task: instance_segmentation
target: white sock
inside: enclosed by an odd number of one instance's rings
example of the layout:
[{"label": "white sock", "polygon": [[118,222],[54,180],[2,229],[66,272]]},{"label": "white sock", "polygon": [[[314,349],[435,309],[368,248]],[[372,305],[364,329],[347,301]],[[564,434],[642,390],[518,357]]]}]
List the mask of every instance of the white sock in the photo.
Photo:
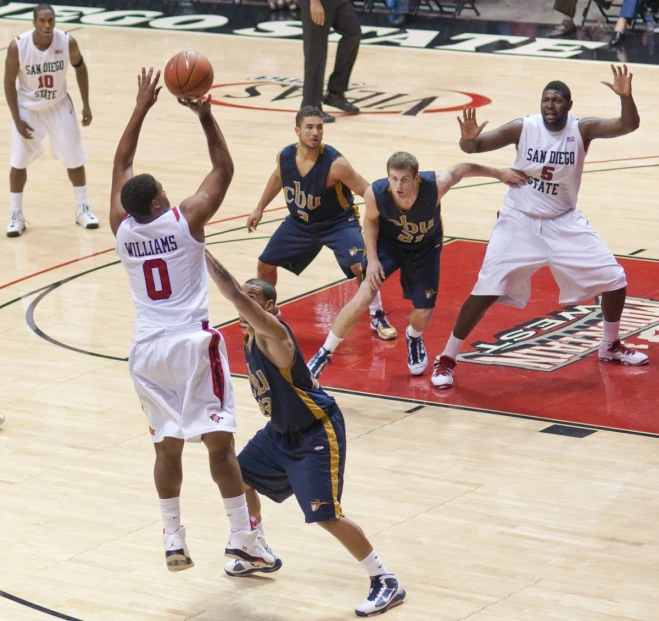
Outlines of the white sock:
[{"label": "white sock", "polygon": [[465,340],[457,339],[452,332],[442,354],[451,358],[455,360]]},{"label": "white sock", "polygon": [[373,550],[367,557],[360,561],[360,563],[370,577],[376,576],[389,573],[384,565],[381,561],[375,550]]},{"label": "white sock", "polygon": [[334,352],[338,346],[344,339],[340,338],[330,331],[323,346],[323,348],[330,352]]},{"label": "white sock", "polygon": [[410,324],[407,329],[407,335],[412,338],[419,338],[422,334],[422,332],[416,331]]},{"label": "white sock", "polygon": [[165,531],[166,533],[171,534],[175,533],[181,526],[180,515],[180,497],[174,497],[176,498],[160,499],[159,498],[161,515],[163,520]]},{"label": "white sock", "polygon": [[378,290],[373,300],[369,306],[370,315],[373,316],[375,315],[377,311],[382,311],[383,309],[380,292]]},{"label": "white sock", "polygon": [[76,204],[78,206],[85,205],[89,206],[88,194],[88,190],[86,185],[82,186],[74,186],[73,188],[75,196]]},{"label": "white sock", "polygon": [[244,493],[239,496],[231,498],[223,498],[224,503],[230,523],[232,532],[241,531],[251,532],[250,518],[245,494]]},{"label": "white sock", "polygon": [[22,212],[22,208],[23,192],[17,193],[10,192],[10,208],[11,212]]},{"label": "white sock", "polygon": [[620,321],[614,322],[607,322],[605,319],[603,322],[603,333],[602,344],[608,346],[609,346],[615,341],[619,338]]}]

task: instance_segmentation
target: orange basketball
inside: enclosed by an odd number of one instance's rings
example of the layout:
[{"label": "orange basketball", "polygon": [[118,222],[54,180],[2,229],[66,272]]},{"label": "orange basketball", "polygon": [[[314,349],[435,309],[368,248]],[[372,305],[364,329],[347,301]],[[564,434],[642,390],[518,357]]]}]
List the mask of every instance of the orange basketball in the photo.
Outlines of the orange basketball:
[{"label": "orange basketball", "polygon": [[171,58],[166,65],[164,73],[165,84],[171,93],[178,98],[197,99],[207,94],[213,83],[214,76],[213,67],[207,58],[195,51],[183,51]]}]

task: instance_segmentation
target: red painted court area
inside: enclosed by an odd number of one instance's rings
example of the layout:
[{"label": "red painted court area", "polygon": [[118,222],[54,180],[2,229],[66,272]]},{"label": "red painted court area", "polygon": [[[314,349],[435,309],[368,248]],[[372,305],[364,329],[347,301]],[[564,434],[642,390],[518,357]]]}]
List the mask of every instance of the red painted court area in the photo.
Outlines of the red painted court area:
[{"label": "red painted court area", "polygon": [[[411,306],[402,296],[397,274],[386,282],[382,291],[384,306],[400,335],[395,341],[382,341],[371,331],[366,315],[354,332],[343,342],[320,380],[323,386],[392,397],[407,398],[613,428],[659,434],[659,346],[659,263],[640,259],[619,259],[628,276],[628,300],[622,323],[623,342],[640,348],[650,356],[650,364],[639,368],[597,361],[596,348],[601,335],[601,314],[595,300],[579,306],[559,307],[557,288],[547,268],[537,273],[533,281],[533,297],[523,311],[496,304],[470,336],[459,360],[453,389],[441,391],[431,386],[432,363],[422,377],[410,377],[407,367],[404,332]],[[423,335],[431,359],[441,352],[462,304],[475,282],[486,247],[484,243],[457,240],[447,244],[443,250],[440,290],[432,325]],[[357,286],[351,280],[282,306],[283,318],[293,330],[307,360],[318,350],[342,306],[353,296]],[[223,329],[234,371],[242,374],[242,337],[237,323]]]}]

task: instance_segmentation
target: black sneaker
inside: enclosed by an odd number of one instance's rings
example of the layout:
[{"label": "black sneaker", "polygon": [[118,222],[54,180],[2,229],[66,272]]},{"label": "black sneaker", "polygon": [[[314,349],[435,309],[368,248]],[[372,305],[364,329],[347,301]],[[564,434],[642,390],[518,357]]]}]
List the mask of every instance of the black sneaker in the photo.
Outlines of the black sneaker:
[{"label": "black sneaker", "polygon": [[334,116],[327,113],[323,110],[321,109],[323,121],[323,123],[331,123],[335,122],[335,118]]},{"label": "black sneaker", "polygon": [[353,104],[347,101],[347,99],[343,96],[334,95],[329,93],[325,97],[323,101],[325,104],[339,109],[345,112],[350,115],[355,115],[360,113],[359,108]]}]

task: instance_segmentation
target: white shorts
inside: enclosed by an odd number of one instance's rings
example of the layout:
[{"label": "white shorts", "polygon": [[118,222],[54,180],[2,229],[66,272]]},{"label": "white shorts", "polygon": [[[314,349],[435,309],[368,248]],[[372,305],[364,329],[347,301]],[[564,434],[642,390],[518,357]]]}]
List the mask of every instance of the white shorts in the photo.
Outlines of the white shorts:
[{"label": "white shorts", "polygon": [[45,152],[44,139],[49,136],[52,154],[68,169],[73,169],[81,166],[88,160],[83,144],[79,126],[71,99],[69,95],[60,102],[43,110],[35,111],[24,108],[19,105],[20,118],[25,121],[33,128],[32,139],[27,139],[19,134],[14,123],[12,123],[12,138],[10,162],[10,166],[17,169],[25,169]]},{"label": "white shorts", "polygon": [[160,442],[166,437],[178,438],[193,442],[199,442],[203,434],[219,431],[236,433],[236,414],[235,401],[225,344],[221,333],[205,325],[167,331],[146,340],[134,343],[129,356],[129,371],[148,421],[153,442]]},{"label": "white shorts", "polygon": [[595,231],[591,228],[582,212],[575,209],[553,219],[536,218],[509,207],[504,207],[500,210],[472,296],[500,296],[499,302],[523,309],[531,296],[531,276],[541,268],[548,265],[560,289],[559,303],[565,305],[583,302],[604,292],[617,290],[626,286],[626,277],[622,267]]}]

